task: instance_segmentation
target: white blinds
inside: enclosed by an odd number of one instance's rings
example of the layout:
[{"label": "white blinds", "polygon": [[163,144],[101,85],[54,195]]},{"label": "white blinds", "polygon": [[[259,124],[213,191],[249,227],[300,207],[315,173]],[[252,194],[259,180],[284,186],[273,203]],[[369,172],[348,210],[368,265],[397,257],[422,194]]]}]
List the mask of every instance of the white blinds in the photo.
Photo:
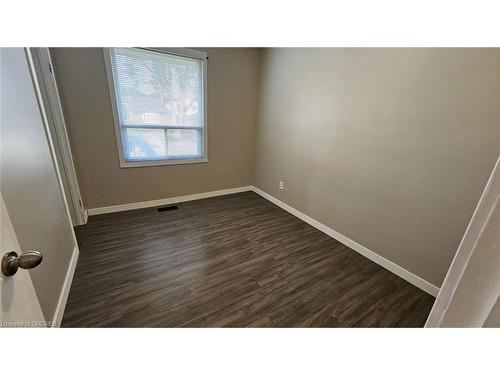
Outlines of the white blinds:
[{"label": "white blinds", "polygon": [[202,127],[202,104],[201,61],[153,51],[128,48],[115,48],[113,55],[113,71],[119,116],[121,125],[161,125],[175,127]]},{"label": "white blinds", "polygon": [[130,160],[150,160],[196,158],[203,156],[203,129],[204,125],[202,60],[178,56],[162,52],[132,48],[113,48],[110,53],[114,88],[125,159]]}]

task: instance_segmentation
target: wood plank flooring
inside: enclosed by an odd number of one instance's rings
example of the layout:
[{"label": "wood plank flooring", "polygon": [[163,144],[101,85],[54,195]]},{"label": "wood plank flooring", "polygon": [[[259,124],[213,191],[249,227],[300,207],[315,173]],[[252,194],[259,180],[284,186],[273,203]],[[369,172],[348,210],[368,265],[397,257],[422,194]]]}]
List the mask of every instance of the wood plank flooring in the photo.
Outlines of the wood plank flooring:
[{"label": "wood plank flooring", "polygon": [[62,324],[63,327],[422,327],[433,304],[434,298],[393,274],[252,192],[229,195],[178,204],[179,210],[160,212],[153,208],[90,217],[88,224],[76,229],[80,249],[80,255]]}]

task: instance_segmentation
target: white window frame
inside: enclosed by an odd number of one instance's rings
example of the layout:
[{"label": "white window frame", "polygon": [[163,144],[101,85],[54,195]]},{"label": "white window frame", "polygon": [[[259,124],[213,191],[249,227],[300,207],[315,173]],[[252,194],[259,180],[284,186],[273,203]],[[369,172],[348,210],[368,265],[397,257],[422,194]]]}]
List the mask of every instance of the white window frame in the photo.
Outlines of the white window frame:
[{"label": "white window frame", "polygon": [[122,131],[118,110],[112,67],[112,48],[104,48],[104,57],[109,90],[112,108],[115,133],[117,144],[120,168],[157,166],[166,165],[175,165],[208,162],[208,144],[207,87],[207,62],[208,56],[206,52],[184,48],[141,48],[141,49],[200,60],[202,65],[201,70],[202,77],[201,81],[203,98],[202,103],[203,135],[203,156],[199,158],[171,159],[167,159],[135,161],[125,159]]}]

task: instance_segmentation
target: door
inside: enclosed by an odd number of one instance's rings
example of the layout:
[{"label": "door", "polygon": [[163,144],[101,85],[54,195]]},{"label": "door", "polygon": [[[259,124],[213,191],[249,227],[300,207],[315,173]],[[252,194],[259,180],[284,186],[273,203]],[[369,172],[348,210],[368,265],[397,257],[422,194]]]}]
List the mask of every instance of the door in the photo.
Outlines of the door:
[{"label": "door", "polygon": [[26,254],[17,261],[11,259],[10,267],[18,264],[23,268],[30,268],[30,262],[37,267],[29,270],[20,269],[9,277],[1,270],[0,325],[8,326],[15,322],[20,325],[41,325],[33,322],[45,321],[47,326],[59,326],[62,318],[78,255],[78,248],[70,217],[48,124],[47,110],[43,102],[39,82],[41,78],[37,76],[30,50],[21,48],[0,48],[1,88],[0,105],[0,191],[2,199],[2,237],[0,243],[0,259],[5,254],[14,251],[19,255],[27,252],[38,251],[44,256],[41,264],[37,264],[37,254]]},{"label": "door", "polygon": [[[0,305],[0,323],[2,327],[37,326],[45,326],[45,323],[41,308],[28,272],[20,269],[14,276],[8,277],[0,272],[0,288],[1,292]],[[11,221],[2,196],[0,195],[0,248],[2,252],[13,251],[20,255],[21,251]]]}]

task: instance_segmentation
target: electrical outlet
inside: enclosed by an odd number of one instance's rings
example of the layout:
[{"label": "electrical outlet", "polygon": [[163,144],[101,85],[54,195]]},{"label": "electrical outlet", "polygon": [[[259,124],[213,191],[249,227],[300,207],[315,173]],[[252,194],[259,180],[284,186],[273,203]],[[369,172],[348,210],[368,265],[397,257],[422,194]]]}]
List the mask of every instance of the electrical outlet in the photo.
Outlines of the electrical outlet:
[{"label": "electrical outlet", "polygon": [[285,182],[281,181],[279,183],[279,189],[282,190],[284,189],[284,183]]}]

